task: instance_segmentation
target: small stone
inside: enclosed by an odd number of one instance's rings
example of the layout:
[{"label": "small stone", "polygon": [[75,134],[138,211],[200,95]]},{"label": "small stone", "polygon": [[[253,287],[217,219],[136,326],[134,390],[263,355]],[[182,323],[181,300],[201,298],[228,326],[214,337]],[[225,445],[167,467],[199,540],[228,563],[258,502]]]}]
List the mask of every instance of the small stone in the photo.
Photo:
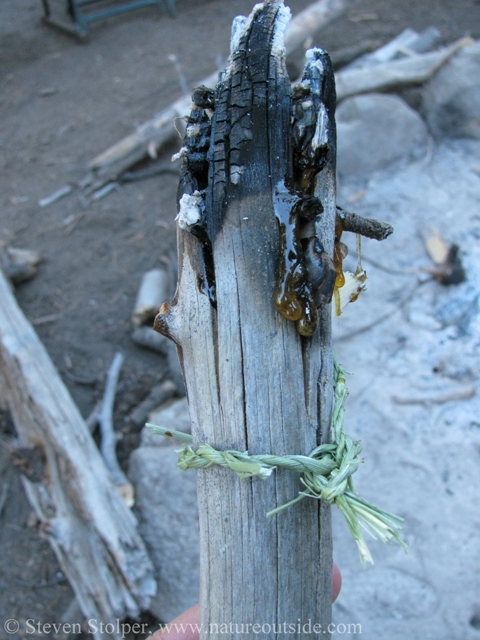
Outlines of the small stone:
[{"label": "small stone", "polygon": [[142,447],[134,451],[130,458],[129,476],[135,487],[136,499],[135,512],[139,522],[139,532],[143,539],[155,568],[155,575],[158,587],[157,594],[151,599],[150,612],[162,622],[170,621],[199,600],[199,541],[198,514],[196,490],[196,479],[194,471],[182,471],[177,465],[176,445],[162,448],[152,447]]},{"label": "small stone", "polygon": [[57,89],[53,87],[46,87],[39,90],[38,95],[41,97],[47,97],[53,95],[57,93]]}]

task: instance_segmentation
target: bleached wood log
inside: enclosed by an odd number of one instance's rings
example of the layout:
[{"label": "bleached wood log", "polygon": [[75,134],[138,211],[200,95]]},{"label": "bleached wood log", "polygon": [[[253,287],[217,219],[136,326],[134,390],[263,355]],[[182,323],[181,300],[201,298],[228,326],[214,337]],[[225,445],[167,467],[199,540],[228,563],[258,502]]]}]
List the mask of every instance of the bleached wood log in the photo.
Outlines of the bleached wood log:
[{"label": "bleached wood log", "polygon": [[409,28],[406,29],[393,39],[386,44],[378,48],[374,51],[366,54],[360,57],[349,65],[350,70],[392,61],[400,55],[406,55],[414,53],[423,53],[431,49],[438,40],[440,36],[439,30],[433,27],[429,27],[420,34]]},{"label": "bleached wood log", "polygon": [[336,75],[337,97],[338,101],[350,96],[374,92],[382,92],[393,91],[408,87],[422,84],[430,78],[460,49],[473,41],[469,38],[462,38],[448,47],[437,51],[379,64],[359,69],[346,69],[339,71]]},{"label": "bleached wood log", "polygon": [[325,27],[340,16],[346,9],[349,4],[348,0],[320,0],[313,3],[294,17],[291,21],[285,36],[285,46],[286,54],[288,55],[297,49],[303,46],[307,39],[321,29]]},{"label": "bleached wood log", "polygon": [[[194,104],[185,143],[179,217],[179,282],[174,300],[162,306],[155,327],[176,342],[185,377],[195,447],[206,442],[221,450],[234,449],[251,453],[308,454],[318,443],[328,441],[333,390],[330,305],[321,303],[317,327],[306,337],[305,308],[296,325],[277,310],[274,303],[283,256],[283,233],[292,234],[295,194],[287,188],[307,190],[310,203],[322,201],[323,211],[315,209],[312,242],[317,234],[325,251],[333,252],[335,212],[335,138],[333,72],[327,55],[319,49],[309,53],[303,86],[293,97],[283,55],[283,35],[288,13],[281,2],[273,1],[256,6],[255,14],[234,44],[231,62],[217,85],[209,146],[209,95]],[[277,471],[270,479],[241,479],[229,470],[214,467],[198,472],[201,557],[201,638],[222,638],[222,623],[250,624],[228,634],[228,638],[256,639],[252,624],[266,624],[261,635],[264,639],[280,638],[271,626],[312,619],[323,625],[321,637],[327,639],[331,610],[331,549],[330,508],[326,503],[304,500],[268,520],[265,512],[299,495],[299,477]],[[306,158],[304,166],[294,164],[294,153]]]},{"label": "bleached wood log", "polygon": [[143,274],[132,314],[132,322],[134,327],[138,327],[147,322],[152,322],[160,306],[167,298],[169,294],[169,277],[166,271],[162,269],[152,269]]},{"label": "bleached wood log", "polygon": [[[149,154],[155,154],[159,149],[178,135],[176,127],[182,127],[181,119],[189,112],[191,104],[190,96],[183,96],[151,119],[139,126],[135,132],[125,137],[91,161],[89,167],[98,178],[91,189],[97,189],[103,184],[116,179],[125,170]],[[301,12],[291,21],[285,40],[285,46],[287,55],[303,44],[309,36],[328,25],[345,11],[351,0],[318,0]],[[218,77],[217,71],[195,84],[195,86],[215,87]]]},{"label": "bleached wood log", "polygon": [[339,69],[351,64],[355,60],[367,53],[369,53],[377,49],[382,42],[377,39],[368,39],[358,44],[352,45],[329,51],[330,56],[335,69]]},{"label": "bleached wood log", "polygon": [[[0,271],[0,395],[11,412],[21,446],[35,450],[44,464],[39,478],[22,478],[27,495],[55,552],[63,571],[69,580],[85,618],[109,623],[130,616],[136,617],[140,611],[148,608],[149,600],[156,588],[153,567],[137,530],[135,517],[127,508],[108,474],[105,464],[76,406],[69,395],[44,347],[18,305],[4,276]],[[99,629],[94,635],[95,640],[120,640],[121,633],[101,633]]]}]

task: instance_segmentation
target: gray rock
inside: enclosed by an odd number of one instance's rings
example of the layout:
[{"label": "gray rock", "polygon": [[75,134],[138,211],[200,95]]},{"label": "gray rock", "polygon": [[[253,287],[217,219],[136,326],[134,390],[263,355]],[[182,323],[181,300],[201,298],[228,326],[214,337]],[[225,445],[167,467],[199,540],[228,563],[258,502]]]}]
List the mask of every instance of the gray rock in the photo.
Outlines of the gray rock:
[{"label": "gray rock", "polygon": [[182,471],[177,465],[176,446],[162,447],[142,447],[134,451],[130,458],[129,476],[136,489],[136,504],[135,509],[139,522],[139,531],[146,545],[155,568],[158,589],[157,594],[151,601],[150,610],[160,621],[169,621],[199,600],[199,545],[198,516],[195,471]]},{"label": "gray rock", "polygon": [[[149,414],[148,422],[156,425],[189,433],[191,432],[191,425],[187,400],[185,397],[179,400],[175,400],[165,407]],[[171,439],[153,433],[148,427],[144,427],[141,436],[141,447],[160,447],[171,444]]]},{"label": "gray rock", "polygon": [[166,354],[168,349],[167,344],[170,341],[165,336],[155,331],[149,326],[142,325],[136,328],[133,332],[131,337],[134,342],[140,346],[156,351],[163,354]]},{"label": "gray rock", "polygon": [[463,138],[468,137],[480,139],[480,84],[478,80],[480,76],[480,41],[464,48],[445,65],[427,84],[423,90],[423,97],[421,110],[434,137]]},{"label": "gray rock", "polygon": [[365,175],[382,168],[402,158],[418,157],[425,154],[428,141],[427,128],[419,115],[397,96],[378,94],[371,94],[346,99],[340,105],[337,111],[338,150],[337,159],[338,172],[340,177]]}]

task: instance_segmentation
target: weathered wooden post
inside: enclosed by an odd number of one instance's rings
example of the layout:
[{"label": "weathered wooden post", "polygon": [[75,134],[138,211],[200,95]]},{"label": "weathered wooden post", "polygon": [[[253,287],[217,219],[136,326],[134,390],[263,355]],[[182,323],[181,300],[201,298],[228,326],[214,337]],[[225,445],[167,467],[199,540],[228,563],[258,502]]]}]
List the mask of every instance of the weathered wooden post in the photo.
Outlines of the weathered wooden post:
[{"label": "weathered wooden post", "polygon": [[[335,93],[332,69],[327,54],[319,49],[309,50],[302,83],[292,87],[285,69],[283,38],[291,14],[281,0],[268,0],[256,6],[248,20],[238,20],[233,31],[231,60],[213,92],[203,87],[195,91],[185,139],[178,214],[179,278],[175,299],[161,307],[155,327],[175,341],[184,372],[195,446],[207,443],[222,451],[232,449],[257,454],[307,454],[328,438],[333,394],[333,365],[329,306],[335,277],[333,258],[335,227]],[[213,467],[198,472],[201,550],[201,613],[203,638],[274,638],[289,629],[289,636],[330,637],[332,552],[329,504],[316,500],[303,500],[269,519],[266,512],[296,497],[300,488],[298,474],[278,469],[269,479],[253,478],[241,479],[228,469]],[[307,629],[315,624],[323,626],[316,634]]]}]

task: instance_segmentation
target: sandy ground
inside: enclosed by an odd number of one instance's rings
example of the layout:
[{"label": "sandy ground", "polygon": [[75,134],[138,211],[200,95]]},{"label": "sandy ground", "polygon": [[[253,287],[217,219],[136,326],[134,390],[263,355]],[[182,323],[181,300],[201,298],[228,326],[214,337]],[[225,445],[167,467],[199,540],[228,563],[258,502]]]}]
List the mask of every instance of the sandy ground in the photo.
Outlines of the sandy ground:
[{"label": "sandy ground", "polygon": [[[101,395],[104,375],[115,352],[121,348],[126,357],[116,409],[120,456],[124,462],[138,442],[139,434],[123,428],[125,415],[147,394],[152,385],[169,374],[164,358],[136,347],[131,341],[130,314],[142,273],[149,268],[173,261],[176,176],[171,174],[125,186],[96,203],[86,203],[76,193],[46,208],[40,208],[37,201],[68,183],[75,184],[85,174],[88,161],[182,94],[178,76],[168,56],[177,55],[189,86],[207,75],[227,57],[231,18],[250,11],[252,3],[246,0],[177,0],[178,16],[175,20],[150,8],[92,25],[89,42],[82,44],[41,24],[41,0],[2,0],[0,14],[0,242],[37,250],[43,258],[37,278],[17,289],[18,302],[33,323],[84,416],[88,415]],[[22,489],[19,476],[2,446],[0,450],[0,475],[6,491],[0,524],[0,542],[3,556],[0,583],[0,619],[35,617],[54,622],[69,606],[74,596],[46,540],[41,537]],[[467,34],[480,38],[480,5],[473,0],[427,2],[366,0],[357,4],[314,42],[331,51],[372,38],[384,43],[408,26],[419,30],[433,25],[441,29],[444,43]],[[7,415],[1,421],[3,443],[14,433]],[[291,3],[294,14],[308,5],[308,0],[296,0]],[[373,340],[371,354],[380,352]]]},{"label": "sandy ground", "polygon": [[[375,174],[362,185],[362,197],[355,206],[364,215],[382,216],[395,227],[395,234],[383,243],[364,242],[364,266],[369,276],[367,290],[337,321],[335,343],[340,361],[353,375],[347,377],[350,395],[346,403],[345,431],[362,442],[365,461],[354,480],[362,496],[405,518],[404,535],[410,549],[407,556],[399,546],[387,547],[377,542],[369,543],[376,564],[360,571],[353,544],[342,518],[335,514],[335,558],[342,567],[345,580],[343,592],[334,610],[337,624],[360,623],[364,637],[431,639],[466,638],[473,640],[479,637],[478,598],[480,583],[480,557],[478,552],[476,492],[480,478],[479,458],[480,444],[478,383],[480,376],[480,290],[473,276],[480,268],[477,203],[480,197],[480,181],[476,172],[480,148],[479,142],[440,145],[423,160]],[[430,266],[423,239],[433,225],[460,248],[469,279],[458,286],[444,286],[416,270]],[[346,200],[358,191],[359,184],[349,184],[340,189],[339,198]]]}]

